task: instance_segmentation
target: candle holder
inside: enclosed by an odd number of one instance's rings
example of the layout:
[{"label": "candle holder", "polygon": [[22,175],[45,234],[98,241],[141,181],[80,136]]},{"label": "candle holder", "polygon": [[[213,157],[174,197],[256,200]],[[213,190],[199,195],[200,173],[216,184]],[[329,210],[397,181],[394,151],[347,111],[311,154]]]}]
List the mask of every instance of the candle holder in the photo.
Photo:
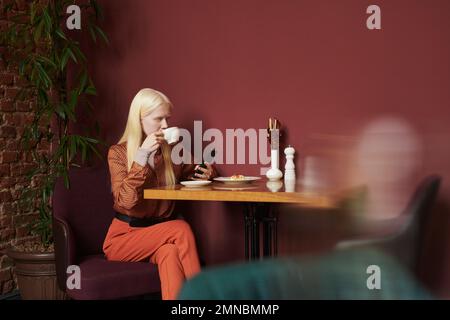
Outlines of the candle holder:
[{"label": "candle holder", "polygon": [[271,147],[271,169],[269,169],[266,173],[266,177],[267,177],[269,181],[277,181],[279,180],[284,176],[279,168],[279,129],[272,129],[271,131],[270,129]]},{"label": "candle holder", "polygon": [[282,189],[283,185],[283,183],[280,178],[279,180],[275,181],[267,181],[266,183],[266,187],[272,192],[277,192]]}]

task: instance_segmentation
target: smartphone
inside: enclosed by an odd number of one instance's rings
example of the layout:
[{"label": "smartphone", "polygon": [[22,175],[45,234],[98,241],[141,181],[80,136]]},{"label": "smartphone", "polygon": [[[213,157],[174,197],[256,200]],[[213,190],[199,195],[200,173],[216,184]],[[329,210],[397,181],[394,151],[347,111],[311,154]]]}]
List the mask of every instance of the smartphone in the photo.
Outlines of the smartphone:
[{"label": "smartphone", "polygon": [[[202,163],[198,165],[199,167],[204,168],[206,169],[207,167],[204,163],[204,161],[202,161]],[[211,152],[212,161],[214,159],[215,155],[215,150],[214,148]],[[196,172],[195,173],[199,174],[203,174],[204,173],[200,170],[198,169],[194,171]]]}]

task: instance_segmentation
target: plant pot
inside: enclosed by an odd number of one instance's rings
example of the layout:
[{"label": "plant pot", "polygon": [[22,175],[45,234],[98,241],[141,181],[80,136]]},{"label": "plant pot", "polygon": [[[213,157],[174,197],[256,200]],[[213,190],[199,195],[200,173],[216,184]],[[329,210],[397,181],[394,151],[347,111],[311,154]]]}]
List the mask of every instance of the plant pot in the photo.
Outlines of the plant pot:
[{"label": "plant pot", "polygon": [[17,278],[21,299],[26,300],[66,300],[67,296],[65,292],[61,291],[58,286],[56,275],[55,257],[54,253],[32,253],[9,249],[6,254],[15,261],[15,271]]}]

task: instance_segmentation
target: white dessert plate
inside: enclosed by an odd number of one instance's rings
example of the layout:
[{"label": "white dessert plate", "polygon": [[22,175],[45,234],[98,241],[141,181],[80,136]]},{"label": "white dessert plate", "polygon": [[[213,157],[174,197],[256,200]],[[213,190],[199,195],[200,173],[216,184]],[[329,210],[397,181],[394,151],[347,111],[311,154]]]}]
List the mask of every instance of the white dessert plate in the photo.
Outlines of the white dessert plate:
[{"label": "white dessert plate", "polygon": [[192,181],[181,181],[180,183],[185,186],[188,187],[201,187],[207,185],[208,185],[213,182],[211,181],[206,180],[204,181],[199,181],[201,180],[195,181],[196,180]]}]

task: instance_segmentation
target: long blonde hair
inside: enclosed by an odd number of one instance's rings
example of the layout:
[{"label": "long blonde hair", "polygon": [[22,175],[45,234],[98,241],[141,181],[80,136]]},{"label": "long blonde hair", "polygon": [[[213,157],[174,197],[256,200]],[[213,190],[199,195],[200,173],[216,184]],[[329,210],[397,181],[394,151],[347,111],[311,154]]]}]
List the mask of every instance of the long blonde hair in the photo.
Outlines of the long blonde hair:
[{"label": "long blonde hair", "polygon": [[[136,152],[143,142],[144,137],[141,119],[157,109],[159,106],[168,105],[171,109],[173,106],[168,98],[162,93],[153,89],[146,88],[140,90],[136,95],[133,100],[130,107],[128,118],[125,130],[121,138],[118,143],[127,143],[127,167],[129,172],[131,168]],[[176,180],[171,159],[171,150],[169,145],[164,142],[161,146],[165,170],[166,185],[171,185],[176,184]]]}]

